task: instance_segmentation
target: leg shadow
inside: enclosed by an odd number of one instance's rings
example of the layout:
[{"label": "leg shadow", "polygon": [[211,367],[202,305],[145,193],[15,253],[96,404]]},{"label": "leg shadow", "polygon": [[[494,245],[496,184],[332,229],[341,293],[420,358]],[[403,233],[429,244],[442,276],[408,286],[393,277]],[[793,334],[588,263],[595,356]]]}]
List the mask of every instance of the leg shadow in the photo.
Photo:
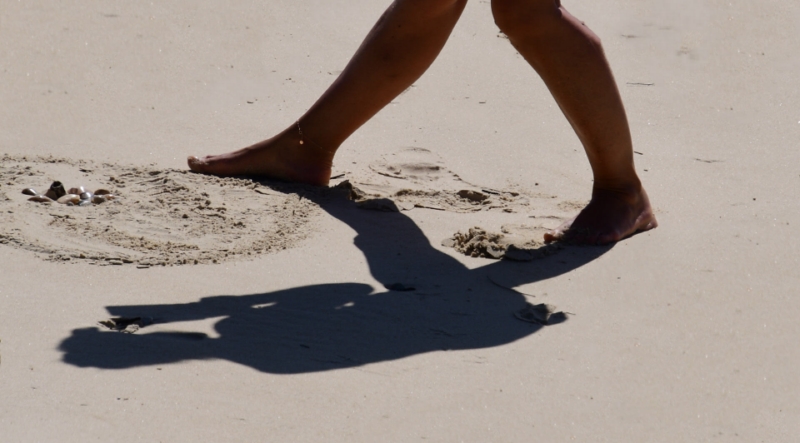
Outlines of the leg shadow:
[{"label": "leg shadow", "polygon": [[[611,247],[571,248],[554,256],[528,263],[495,262],[472,271],[450,256],[434,248],[413,220],[400,213],[386,213],[361,210],[344,198],[317,197],[321,208],[358,232],[354,243],[366,256],[371,274],[387,287],[404,290],[388,290],[357,283],[312,285],[259,294],[212,296],[189,304],[114,306],[106,307],[111,315],[126,317],[153,317],[158,328],[142,329],[138,334],[122,334],[87,328],[74,330],[59,346],[65,362],[76,366],[118,369],[191,360],[222,359],[246,365],[263,372],[291,374],[333,370],[398,359],[431,351],[475,349],[504,345],[535,333],[544,326],[518,321],[513,314],[526,305],[525,296],[492,283],[490,277],[498,273],[511,285],[535,282],[563,274],[586,264],[608,251]],[[211,318],[226,317],[215,324],[218,339],[199,333],[173,332],[166,330],[167,324]]]}]

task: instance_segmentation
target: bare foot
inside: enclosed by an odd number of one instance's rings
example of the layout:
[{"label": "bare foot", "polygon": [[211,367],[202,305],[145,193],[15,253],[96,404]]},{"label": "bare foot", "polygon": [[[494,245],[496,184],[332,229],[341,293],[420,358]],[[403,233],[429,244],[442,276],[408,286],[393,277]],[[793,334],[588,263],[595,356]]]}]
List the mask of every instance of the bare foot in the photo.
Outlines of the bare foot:
[{"label": "bare foot", "polygon": [[619,241],[637,232],[650,230],[658,226],[646,193],[642,187],[638,185],[638,190],[631,192],[612,190],[594,189],[591,201],[577,216],[544,235],[544,240],[548,243],[556,241],[578,244],[602,245]]},{"label": "bare foot", "polygon": [[291,127],[274,137],[240,150],[224,154],[207,156],[200,158],[193,156],[188,157],[188,164],[191,171],[220,176],[237,176],[248,175],[320,186],[325,186],[329,182],[334,151],[326,151],[308,142],[301,144],[297,129]]}]

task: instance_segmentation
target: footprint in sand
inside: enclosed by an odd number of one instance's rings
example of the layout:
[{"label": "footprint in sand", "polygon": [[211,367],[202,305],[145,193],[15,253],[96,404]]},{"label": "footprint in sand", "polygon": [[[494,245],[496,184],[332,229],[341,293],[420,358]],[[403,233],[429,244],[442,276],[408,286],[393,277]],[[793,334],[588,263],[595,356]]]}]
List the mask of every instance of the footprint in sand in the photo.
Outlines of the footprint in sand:
[{"label": "footprint in sand", "polygon": [[459,182],[460,178],[445,167],[442,160],[438,155],[427,149],[419,147],[408,147],[387,155],[381,159],[370,164],[369,168],[374,172],[380,175],[421,185],[444,179]]},{"label": "footprint in sand", "polygon": [[441,157],[430,150],[419,147],[407,147],[386,155],[369,165],[372,176],[354,177],[352,183],[364,193],[366,197],[384,200],[391,199],[399,209],[405,211],[417,208],[456,212],[503,211],[511,213],[525,211],[531,200],[539,195],[516,190],[495,190],[469,183],[445,166]]}]

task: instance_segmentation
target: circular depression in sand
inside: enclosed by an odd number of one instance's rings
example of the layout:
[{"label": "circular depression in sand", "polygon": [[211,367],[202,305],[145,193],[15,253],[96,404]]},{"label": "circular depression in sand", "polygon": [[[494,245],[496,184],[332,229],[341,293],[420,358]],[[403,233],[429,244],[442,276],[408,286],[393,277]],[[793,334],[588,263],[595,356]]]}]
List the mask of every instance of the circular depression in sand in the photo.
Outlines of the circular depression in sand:
[{"label": "circular depression in sand", "polygon": [[[44,259],[54,261],[85,261],[98,264],[134,264],[141,266],[215,263],[234,259],[249,258],[290,248],[309,236],[315,216],[322,210],[302,196],[307,192],[314,192],[313,188],[293,185],[268,184],[240,178],[222,178],[192,173],[187,171],[158,169],[154,166],[121,165],[51,157],[17,156],[4,155],[0,161],[0,244],[33,252]],[[106,188],[114,192],[119,198],[112,202],[83,207],[30,202],[21,190],[31,187],[42,193],[56,180],[61,181],[66,188],[84,186],[88,189]]]}]

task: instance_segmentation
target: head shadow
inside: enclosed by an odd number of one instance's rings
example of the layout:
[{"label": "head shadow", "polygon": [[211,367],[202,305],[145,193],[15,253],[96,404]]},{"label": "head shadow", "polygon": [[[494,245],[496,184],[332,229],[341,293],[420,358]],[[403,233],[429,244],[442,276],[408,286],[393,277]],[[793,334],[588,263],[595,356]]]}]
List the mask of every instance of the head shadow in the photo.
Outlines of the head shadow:
[{"label": "head shadow", "polygon": [[[500,272],[505,285],[512,286],[540,281],[566,273],[586,264],[608,251],[611,247],[570,247],[558,254],[528,263],[495,261],[476,269],[469,269],[451,256],[434,248],[417,225],[404,214],[361,210],[345,199],[325,193],[309,193],[304,196],[314,201],[329,214],[345,223],[358,233],[353,243],[365,254],[371,274],[385,286],[403,290],[389,290],[355,282],[301,286],[284,290],[246,295],[222,295],[205,297],[193,303],[119,306],[108,306],[107,311],[115,317],[153,317],[157,327],[134,334],[111,333],[93,328],[77,329],[59,345],[65,362],[76,366],[118,369],[205,359],[223,359],[249,366],[263,372],[282,374],[306,373],[353,367],[435,351],[477,349],[503,345],[533,334],[545,326],[520,321],[513,315],[526,305],[523,294],[498,286],[490,278]],[[224,317],[213,326],[219,336],[213,339],[205,334],[169,331],[169,323]]]}]

